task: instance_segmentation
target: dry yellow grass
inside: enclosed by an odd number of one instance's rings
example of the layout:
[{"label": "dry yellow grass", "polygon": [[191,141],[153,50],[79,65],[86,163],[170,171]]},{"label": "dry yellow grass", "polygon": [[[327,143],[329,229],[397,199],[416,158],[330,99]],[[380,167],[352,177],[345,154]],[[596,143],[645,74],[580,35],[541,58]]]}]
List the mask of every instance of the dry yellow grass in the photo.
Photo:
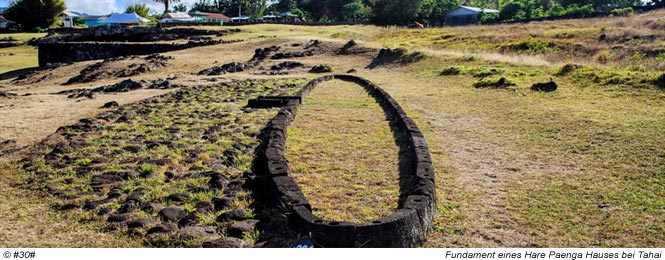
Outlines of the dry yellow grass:
[{"label": "dry yellow grass", "polygon": [[68,212],[57,211],[52,208],[57,201],[49,197],[45,197],[38,192],[24,189],[24,176],[15,176],[19,169],[10,168],[3,166],[0,170],[0,176],[3,180],[0,184],[0,197],[4,198],[0,206],[0,247],[9,248],[43,248],[47,247],[68,248],[84,248],[142,247],[140,241],[130,237],[122,237],[118,234],[108,233],[103,230],[102,220],[90,213],[82,213],[80,209]]},{"label": "dry yellow grass", "polygon": [[399,195],[398,147],[395,143],[389,124],[381,107],[362,87],[353,83],[338,81],[322,83],[310,93],[301,109],[295,122],[289,129],[286,154],[292,175],[298,182],[312,205],[315,214],[329,220],[356,222],[364,222],[390,215],[397,206]]},{"label": "dry yellow grass", "polygon": [[[438,210],[426,247],[665,247],[664,205],[665,139],[665,93],[648,82],[639,89],[620,82],[609,84],[593,81],[590,76],[555,76],[562,63],[583,63],[590,72],[599,74],[606,69],[631,78],[629,67],[638,71],[642,63],[625,57],[600,65],[596,51],[611,47],[597,41],[603,27],[607,37],[641,35],[636,28],[649,25],[649,34],[661,34],[662,11],[627,18],[554,21],[520,25],[478,26],[416,30],[362,26],[309,27],[265,25],[243,27],[243,32],[229,37],[248,39],[242,43],[213,46],[167,53],[173,57],[172,66],[137,77],[143,80],[177,75],[179,83],[202,84],[193,74],[202,69],[232,61],[248,61],[255,48],[278,44],[301,43],[310,38],[343,42],[349,39],[360,39],[365,46],[401,46],[430,56],[421,62],[400,68],[365,70],[371,57],[326,55],[297,59],[309,65],[330,64],[336,73],[358,68],[358,74],[371,80],[389,92],[417,122],[427,138],[437,174]],[[287,157],[292,171],[319,215],[337,220],[362,221],[389,214],[394,208],[399,195],[397,176],[397,147],[380,108],[357,86],[335,81],[321,85],[312,92],[289,133]],[[72,109],[72,102],[47,95],[18,98],[14,107],[0,108],[1,124],[20,126],[10,130],[1,127],[2,138],[14,138],[35,130],[42,131],[30,140],[37,140],[62,124],[93,115],[103,100],[83,101],[79,110]],[[517,84],[515,90],[476,89],[471,86],[478,80],[468,73],[454,76],[438,76],[442,69],[456,65],[466,71],[493,68]],[[559,52],[536,54],[497,51],[494,47],[529,38],[565,44],[578,42],[593,49],[580,52],[563,49]],[[64,89],[59,84],[84,67],[85,62],[57,71],[61,77],[37,86],[14,86],[5,81],[0,83],[2,91],[45,94]],[[50,229],[44,232],[54,236],[26,235],[25,241],[42,241],[44,246],[62,246],[48,239],[59,234],[72,234],[72,240],[83,240],[84,234],[69,233],[66,228],[78,227],[76,220],[64,218],[63,229]],[[3,207],[14,209],[35,199],[19,190],[3,188]],[[27,210],[24,218],[10,218],[18,223],[19,229],[11,229],[13,234],[32,225],[42,225],[39,210]],[[662,41],[625,42],[620,50],[625,52],[662,47]],[[529,85],[551,79],[560,85],[556,92],[547,94],[530,92]],[[43,104],[64,110],[46,129],[36,121],[49,113]],[[392,173],[378,185],[368,185],[357,176],[370,172],[373,181],[387,176],[375,174],[382,171]],[[368,138],[348,143],[348,132],[364,133]],[[266,77],[247,73],[217,77],[238,79]],[[332,115],[343,123],[326,123],[324,115]],[[644,67],[643,74],[654,75],[656,67]],[[130,102],[144,97],[112,96]],[[103,245],[129,247],[120,240]],[[447,39],[458,39],[454,44],[436,44]],[[17,236],[4,231],[0,235],[14,240]],[[655,64],[655,57],[645,57],[645,64]],[[308,77],[305,73],[279,77]],[[27,117],[7,116],[20,111]],[[8,223],[0,223],[1,230],[7,230]],[[345,153],[349,150],[366,152],[362,154]],[[349,102],[331,102],[341,97]],[[93,87],[84,84],[72,87]],[[352,122],[358,117],[364,122]]]}]

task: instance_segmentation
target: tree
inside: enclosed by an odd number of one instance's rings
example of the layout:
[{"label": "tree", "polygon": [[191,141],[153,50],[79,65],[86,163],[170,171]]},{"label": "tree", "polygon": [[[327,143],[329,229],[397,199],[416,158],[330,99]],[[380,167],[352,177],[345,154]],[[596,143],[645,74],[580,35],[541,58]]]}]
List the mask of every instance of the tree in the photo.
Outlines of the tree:
[{"label": "tree", "polygon": [[135,13],[142,17],[146,18],[150,18],[149,11],[150,13],[150,9],[144,4],[133,4],[135,5],[130,5],[126,8],[125,13]]},{"label": "tree", "polygon": [[187,10],[187,6],[184,4],[181,4],[174,6],[173,9],[174,12],[186,12]]},{"label": "tree", "polygon": [[411,24],[417,17],[422,7],[423,0],[407,0],[403,1],[397,0],[381,0],[376,2],[375,7],[375,13],[374,22],[380,24]]},{"label": "tree", "polygon": [[50,27],[56,23],[60,14],[66,10],[66,6],[63,0],[18,0],[12,2],[7,10],[3,14],[7,19],[12,20],[20,24],[25,28],[29,29],[40,28],[46,28]]},{"label": "tree", "polygon": [[345,20],[350,21],[363,21],[368,19],[371,12],[371,8],[366,5],[360,0],[356,0],[343,6],[341,11],[341,15]]},{"label": "tree", "polygon": [[165,7],[164,13],[170,12],[169,11],[170,3],[176,3],[181,1],[179,0],[152,0],[159,3],[163,3]]}]

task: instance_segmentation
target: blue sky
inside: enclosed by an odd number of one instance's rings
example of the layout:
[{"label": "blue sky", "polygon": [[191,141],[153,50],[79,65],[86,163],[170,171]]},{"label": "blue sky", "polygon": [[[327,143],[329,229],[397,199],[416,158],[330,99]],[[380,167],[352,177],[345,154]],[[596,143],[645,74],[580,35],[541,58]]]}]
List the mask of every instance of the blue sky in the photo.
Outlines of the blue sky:
[{"label": "blue sky", "polygon": [[[155,13],[162,13],[164,9],[163,4],[155,2],[152,0],[64,0],[68,8],[68,10],[93,14],[108,14],[112,12],[123,12],[127,5],[141,3],[145,4]],[[181,0],[180,3],[183,3],[189,7],[191,7],[196,0]],[[9,5],[10,0],[0,0],[0,7],[4,7]]]},{"label": "blue sky", "polygon": [[[163,4],[150,0],[65,0],[68,10],[93,14],[107,14],[113,12],[123,12],[128,5],[135,4],[146,4],[153,13],[161,13],[165,10]],[[196,0],[182,0],[179,2],[188,6],[188,8],[191,7]],[[6,0],[0,0],[1,2]]]},{"label": "blue sky", "polygon": [[[91,14],[99,14],[97,15],[108,14],[114,12],[123,12],[127,6],[131,4],[144,3],[149,7],[152,13],[162,13],[164,9],[163,4],[150,0],[64,0],[69,10]],[[179,2],[187,5],[189,9],[197,0],[182,0]],[[0,7],[5,7],[9,5],[10,0],[0,0]]]}]

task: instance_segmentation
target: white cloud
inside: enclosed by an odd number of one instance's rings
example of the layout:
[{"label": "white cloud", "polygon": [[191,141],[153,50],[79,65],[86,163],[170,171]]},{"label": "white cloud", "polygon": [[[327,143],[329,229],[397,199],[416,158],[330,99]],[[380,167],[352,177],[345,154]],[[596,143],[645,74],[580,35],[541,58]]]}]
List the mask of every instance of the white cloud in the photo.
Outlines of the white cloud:
[{"label": "white cloud", "polygon": [[102,15],[109,14],[113,12],[121,12],[120,8],[116,4],[116,0],[65,0],[66,5],[68,10],[73,11],[80,12],[97,15]]},{"label": "white cloud", "polygon": [[[164,4],[156,2],[152,0],[65,0],[68,10],[87,13],[90,14],[108,14],[114,12],[123,12],[129,4],[146,4],[150,9],[152,13],[162,13],[164,10]],[[182,0],[178,3],[173,3],[172,5],[183,3],[188,7],[188,11],[197,0]]]}]

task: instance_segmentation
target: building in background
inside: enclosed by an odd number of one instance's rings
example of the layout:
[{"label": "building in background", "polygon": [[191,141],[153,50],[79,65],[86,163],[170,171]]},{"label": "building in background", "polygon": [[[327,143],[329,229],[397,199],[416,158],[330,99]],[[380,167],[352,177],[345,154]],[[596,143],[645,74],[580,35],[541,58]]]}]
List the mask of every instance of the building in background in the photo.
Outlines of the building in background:
[{"label": "building in background", "polygon": [[475,24],[479,22],[482,13],[494,13],[498,14],[500,11],[492,9],[487,9],[475,7],[463,6],[454,9],[447,14],[445,19],[445,23],[449,25],[458,25]]}]

